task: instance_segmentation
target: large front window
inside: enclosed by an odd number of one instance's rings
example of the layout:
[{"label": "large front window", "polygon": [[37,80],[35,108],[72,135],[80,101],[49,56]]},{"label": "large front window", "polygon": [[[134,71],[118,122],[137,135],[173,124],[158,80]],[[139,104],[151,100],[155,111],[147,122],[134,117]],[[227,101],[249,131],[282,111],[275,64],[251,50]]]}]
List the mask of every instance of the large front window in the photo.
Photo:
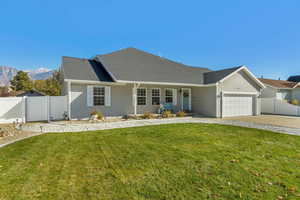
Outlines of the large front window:
[{"label": "large front window", "polygon": [[93,98],[94,106],[104,106],[105,104],[105,88],[103,87],[94,87],[93,90]]},{"label": "large front window", "polygon": [[137,105],[146,105],[146,89],[144,88],[138,88],[137,91]]},{"label": "large front window", "polygon": [[165,92],[165,102],[168,103],[173,103],[173,90],[171,89],[166,89]]},{"label": "large front window", "polygon": [[156,88],[154,89],[152,89],[152,105],[160,105],[160,89]]}]

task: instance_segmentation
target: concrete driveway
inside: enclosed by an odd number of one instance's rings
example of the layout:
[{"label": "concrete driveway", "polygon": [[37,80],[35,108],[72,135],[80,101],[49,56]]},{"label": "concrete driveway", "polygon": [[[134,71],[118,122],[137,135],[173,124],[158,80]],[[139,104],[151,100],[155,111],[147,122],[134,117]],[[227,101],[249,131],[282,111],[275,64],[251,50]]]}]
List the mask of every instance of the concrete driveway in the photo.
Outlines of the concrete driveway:
[{"label": "concrete driveway", "polygon": [[278,126],[292,128],[299,128],[300,130],[300,117],[285,116],[279,115],[262,115],[260,116],[250,116],[236,117],[232,117],[224,118],[223,120],[237,121],[244,122],[261,124],[268,125]]}]

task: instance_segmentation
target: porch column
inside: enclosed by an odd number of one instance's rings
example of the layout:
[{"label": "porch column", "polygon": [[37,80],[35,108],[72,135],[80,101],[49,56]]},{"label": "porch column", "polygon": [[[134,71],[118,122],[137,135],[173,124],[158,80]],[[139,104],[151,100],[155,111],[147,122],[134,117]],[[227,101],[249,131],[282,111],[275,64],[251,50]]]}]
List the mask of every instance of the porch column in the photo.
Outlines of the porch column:
[{"label": "porch column", "polygon": [[140,84],[136,83],[134,83],[133,88],[133,103],[134,111],[134,115],[137,115],[137,90]]},{"label": "porch column", "polygon": [[133,100],[134,114],[135,116],[137,113],[137,85],[138,84],[134,83],[133,88]]}]

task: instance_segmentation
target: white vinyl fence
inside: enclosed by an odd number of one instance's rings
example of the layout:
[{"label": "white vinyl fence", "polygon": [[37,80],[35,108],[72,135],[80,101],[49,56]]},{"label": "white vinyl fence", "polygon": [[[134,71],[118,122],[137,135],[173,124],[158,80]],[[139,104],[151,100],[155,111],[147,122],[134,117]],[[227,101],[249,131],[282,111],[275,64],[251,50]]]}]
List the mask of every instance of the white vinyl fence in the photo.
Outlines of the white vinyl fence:
[{"label": "white vinyl fence", "polygon": [[300,106],[296,106],[278,99],[274,98],[262,98],[261,101],[261,107],[262,113],[269,114],[287,115],[294,116],[300,116]]},{"label": "white vinyl fence", "polygon": [[40,96],[38,97],[6,97],[0,98],[0,123],[24,122],[57,120],[60,120],[64,118],[64,113],[67,113],[68,109],[67,100],[67,96]]}]

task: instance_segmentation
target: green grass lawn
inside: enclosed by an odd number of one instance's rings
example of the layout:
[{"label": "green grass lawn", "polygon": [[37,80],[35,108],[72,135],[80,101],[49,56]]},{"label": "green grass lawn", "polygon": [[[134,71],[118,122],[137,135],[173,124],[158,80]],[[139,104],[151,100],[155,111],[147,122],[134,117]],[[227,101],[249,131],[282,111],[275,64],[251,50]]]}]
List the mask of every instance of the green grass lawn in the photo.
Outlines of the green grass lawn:
[{"label": "green grass lawn", "polygon": [[142,127],[80,133],[47,134],[24,140],[0,149],[0,200],[7,199],[22,199],[26,200],[37,199],[90,199],[112,199],[116,200],[135,199],[270,199],[300,199],[300,137],[274,133],[266,131],[221,125],[203,124],[175,124],[167,125]]}]

